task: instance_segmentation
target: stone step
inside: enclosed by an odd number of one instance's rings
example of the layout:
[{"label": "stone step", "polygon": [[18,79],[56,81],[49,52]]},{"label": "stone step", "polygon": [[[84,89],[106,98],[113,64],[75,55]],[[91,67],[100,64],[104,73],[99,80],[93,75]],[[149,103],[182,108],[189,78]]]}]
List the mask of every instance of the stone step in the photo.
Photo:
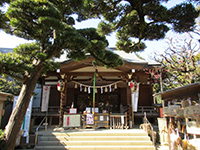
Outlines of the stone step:
[{"label": "stone step", "polygon": [[155,147],[153,146],[39,146],[35,147],[35,150],[155,150]]},{"label": "stone step", "polygon": [[88,137],[84,136],[72,136],[70,137],[66,136],[68,137],[62,136],[44,136],[40,137],[39,141],[55,141],[59,140],[64,141],[83,141],[81,140],[90,141],[106,141],[110,140],[115,141],[119,140],[123,141],[127,140],[138,141],[146,141],[150,140],[150,137],[148,136],[86,136]]},{"label": "stone step", "polygon": [[114,146],[142,146],[140,145],[146,146],[150,146],[154,144],[150,141],[40,141],[38,144],[38,146],[107,146],[105,145]]},{"label": "stone step", "polygon": [[129,131],[127,130],[122,131],[124,132],[120,131],[121,132],[117,131],[114,130],[109,132],[108,131],[106,132],[78,132],[68,133],[52,132],[52,134],[44,134],[47,136],[52,136],[50,135],[59,136],[70,136],[68,137],[73,136],[147,136],[147,133],[146,132],[142,130],[141,131],[139,130],[140,131],[137,130],[133,131],[129,132],[131,131],[127,132]]},{"label": "stone step", "polygon": [[62,132],[51,132],[42,134],[36,147],[35,146],[35,150],[89,150],[130,150],[155,150],[155,148],[147,133],[143,130],[133,129],[129,130],[119,130],[87,131],[78,131],[72,132],[68,131]]}]

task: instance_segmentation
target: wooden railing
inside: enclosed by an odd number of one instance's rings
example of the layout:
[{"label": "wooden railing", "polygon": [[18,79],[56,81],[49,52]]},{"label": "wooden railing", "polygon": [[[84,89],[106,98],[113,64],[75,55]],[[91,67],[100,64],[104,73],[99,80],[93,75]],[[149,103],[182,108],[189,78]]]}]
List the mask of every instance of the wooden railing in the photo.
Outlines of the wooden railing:
[{"label": "wooden railing", "polygon": [[[136,112],[144,114],[144,112],[149,113],[157,113],[157,109],[153,106],[138,106],[138,111]],[[48,108],[48,112],[59,112],[60,110],[60,106],[49,106]],[[41,112],[41,107],[33,107],[32,110],[33,113]],[[65,109],[67,112],[69,108],[65,108]],[[125,110],[125,113],[127,110],[129,109]]]},{"label": "wooden railing", "polygon": [[[48,116],[45,116],[38,126],[37,126],[35,134],[35,146],[37,144],[38,140],[38,131],[43,122],[46,120],[47,123],[47,117]],[[47,132],[47,124],[46,122],[45,125],[45,132]]]},{"label": "wooden railing", "polygon": [[127,112],[123,113],[110,113],[110,129],[126,129],[130,128],[128,126],[128,119]]},{"label": "wooden railing", "polygon": [[[60,106],[49,106],[48,108],[48,112],[59,112],[60,110]],[[32,113],[37,113],[41,112],[41,107],[33,107],[32,109]]]},{"label": "wooden railing", "polygon": [[[153,136],[155,136],[153,127],[147,118],[146,112],[144,112],[144,123],[146,126],[146,131],[151,137],[152,141],[155,147],[155,137]],[[147,124],[150,128],[150,130],[148,130]]]},{"label": "wooden railing", "polygon": [[152,116],[158,116],[159,114],[157,110],[158,109],[153,106],[138,106],[138,108],[137,112],[134,112],[135,115],[138,115],[136,114],[141,115],[143,116],[144,114],[145,112],[147,116],[151,115]]}]

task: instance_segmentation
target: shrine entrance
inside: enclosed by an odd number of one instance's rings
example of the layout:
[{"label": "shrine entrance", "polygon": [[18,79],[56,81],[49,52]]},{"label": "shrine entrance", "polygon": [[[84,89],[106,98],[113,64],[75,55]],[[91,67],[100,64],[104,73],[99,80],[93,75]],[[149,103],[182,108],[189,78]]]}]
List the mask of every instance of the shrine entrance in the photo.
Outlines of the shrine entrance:
[{"label": "shrine entrance", "polygon": [[[63,117],[67,115],[68,119],[77,115],[81,115],[85,116],[88,115],[87,110],[88,107],[93,110],[98,109],[98,113],[90,110],[91,116],[96,114],[96,119],[102,122],[104,119],[104,124],[97,123],[97,126],[109,127],[111,115],[116,115],[113,117],[126,118],[120,123],[131,128],[131,125],[134,124],[134,119],[138,113],[139,114],[144,115],[138,111],[136,114],[133,110],[133,108],[139,110],[141,104],[142,108],[147,106],[152,105],[152,98],[151,77],[147,70],[161,64],[154,63],[139,59],[135,54],[129,55],[124,54],[114,49],[107,49],[108,51],[112,51],[117,54],[124,59],[124,65],[116,68],[112,68],[108,69],[103,66],[93,66],[93,62],[94,58],[89,55],[87,59],[80,61],[75,61],[66,59],[62,61],[61,67],[56,71],[52,72],[48,72],[48,76],[43,79],[43,86],[51,86],[51,91],[49,101],[49,106],[53,107],[52,113],[48,110],[48,114],[58,119],[59,115],[59,127],[63,124],[63,120],[66,120]],[[58,89],[57,85],[58,81],[63,81],[64,85],[60,91],[57,91]],[[133,96],[133,92],[137,92],[137,97],[134,96],[135,101],[138,102],[137,104],[132,102]],[[81,123],[85,126],[85,122],[80,122],[79,127]],[[32,115],[38,116],[37,112]],[[130,84],[134,85],[132,90]],[[40,109],[35,108],[36,111]],[[139,108],[135,108],[136,105]],[[39,113],[40,116],[43,113]],[[149,93],[148,95],[145,93]],[[139,94],[144,93],[146,94]]]},{"label": "shrine entrance", "polygon": [[[120,113],[120,108],[121,100],[120,93],[120,89],[116,89],[110,92],[102,93],[101,94],[100,88],[96,94],[95,99],[95,108],[96,106],[99,110],[99,112],[103,112],[103,110],[105,110],[109,113],[111,112],[116,113]],[[92,107],[93,103],[93,97],[92,92],[90,93],[82,91],[82,93],[78,88],[77,90],[76,88],[74,97],[75,107],[78,108],[77,112],[82,112],[84,111],[86,107]]]}]

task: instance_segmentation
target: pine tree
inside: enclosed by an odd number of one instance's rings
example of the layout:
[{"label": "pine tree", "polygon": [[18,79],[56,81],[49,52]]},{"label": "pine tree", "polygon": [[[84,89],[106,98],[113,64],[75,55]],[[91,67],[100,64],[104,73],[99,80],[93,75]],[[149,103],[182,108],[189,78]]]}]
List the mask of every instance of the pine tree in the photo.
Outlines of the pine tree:
[{"label": "pine tree", "polygon": [[[21,45],[14,49],[13,53],[0,54],[0,72],[18,80],[22,81],[22,86],[16,106],[11,115],[5,132],[7,149],[11,150],[15,148],[15,142],[23,121],[25,114],[27,108],[34,89],[39,77],[47,71],[50,70],[55,70],[59,65],[53,61],[53,58],[59,57],[65,48],[68,52],[68,57],[78,61],[86,58],[86,54],[89,53],[100,63],[109,67],[115,67],[123,64],[123,61],[115,54],[104,51],[108,43],[104,35],[99,35],[96,31],[96,29],[90,28],[76,30],[73,26],[75,20],[70,16],[74,14],[82,7],[82,1],[77,0],[66,1],[58,0],[54,1],[40,0],[15,0],[10,3],[6,15],[8,17],[11,28],[5,30],[9,33],[28,40],[33,40],[36,42]],[[109,54],[113,56],[110,60],[103,59]],[[116,60],[117,63],[113,64],[111,59]]]},{"label": "pine tree", "polygon": [[[34,89],[39,77],[47,71],[56,69],[59,66],[51,59],[61,55],[63,49],[68,50],[68,57],[80,61],[85,58],[88,52],[95,58],[94,64],[99,65],[104,65],[107,67],[115,67],[123,64],[122,60],[116,55],[104,50],[108,43],[104,35],[116,31],[118,39],[117,47],[121,50],[128,52],[139,51],[145,48],[143,40],[156,40],[164,38],[166,32],[170,29],[166,24],[170,24],[175,31],[180,32],[190,31],[195,23],[194,21],[198,14],[191,3],[185,3],[170,9],[162,6],[160,2],[168,0],[128,0],[124,1],[120,0],[107,0],[105,1],[99,0],[17,0],[12,0],[6,13],[0,12],[0,28],[4,29],[6,32],[28,40],[34,40],[34,43],[21,45],[14,49],[14,53],[4,54],[0,54],[0,72],[22,81],[22,87],[17,105],[13,111],[6,129],[7,150],[13,150],[15,146],[15,142],[21,126],[27,108]],[[75,21],[72,15],[78,15],[78,21],[82,21],[86,19],[98,17],[106,19],[100,23],[98,30],[89,28],[76,30],[73,26]],[[104,59],[109,56],[112,59]],[[0,1],[3,2],[10,2],[8,1]],[[137,40],[135,42],[133,38]]]},{"label": "pine tree", "polygon": [[82,16],[79,20],[86,19],[96,17],[102,20],[99,25],[99,31],[107,35],[115,31],[117,36],[118,41],[116,45],[119,50],[123,50],[127,52],[135,52],[140,51],[145,49],[146,47],[144,43],[145,40],[158,40],[164,38],[166,33],[170,30],[181,33],[194,30],[192,28],[195,24],[195,20],[198,16],[198,12],[195,8],[191,2],[198,2],[198,0],[190,0],[186,3],[182,3],[173,7],[174,8],[168,8],[162,5],[164,2],[168,2],[168,0],[108,0],[104,1],[100,0],[89,0],[84,3],[86,8],[81,12]]}]

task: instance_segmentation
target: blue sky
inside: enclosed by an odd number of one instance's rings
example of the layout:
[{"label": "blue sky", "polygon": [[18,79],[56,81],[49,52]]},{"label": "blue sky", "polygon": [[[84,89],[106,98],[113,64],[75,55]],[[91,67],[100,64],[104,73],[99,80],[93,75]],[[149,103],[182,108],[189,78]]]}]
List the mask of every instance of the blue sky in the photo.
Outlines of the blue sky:
[{"label": "blue sky", "polygon": [[[21,44],[26,43],[27,43],[27,41],[21,38],[7,34],[4,32],[0,30],[0,47],[11,48],[13,48]],[[145,41],[145,43],[147,47],[144,51],[139,53],[142,57],[146,58],[150,57],[153,53],[155,51],[164,51],[167,45],[166,45],[164,40],[160,40],[158,41]],[[97,27],[99,20],[87,20],[89,21],[80,22],[82,23],[77,23],[75,27],[78,28],[95,27]],[[107,36],[107,38],[109,42],[109,47],[114,47],[116,43],[116,41],[115,34],[110,35],[112,36]],[[183,2],[185,0],[172,0],[167,3],[163,4],[165,5],[169,8],[174,6],[179,3]],[[172,36],[173,34],[174,33],[170,32],[166,35],[168,36]]]}]

